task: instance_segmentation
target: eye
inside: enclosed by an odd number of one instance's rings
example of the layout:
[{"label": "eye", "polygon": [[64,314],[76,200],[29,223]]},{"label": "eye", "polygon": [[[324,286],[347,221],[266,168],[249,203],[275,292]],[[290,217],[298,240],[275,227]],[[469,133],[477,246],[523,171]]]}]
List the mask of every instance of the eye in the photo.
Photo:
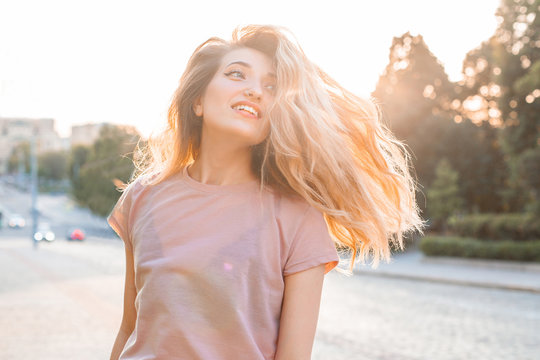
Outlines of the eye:
[{"label": "eye", "polygon": [[267,84],[266,86],[265,84],[265,89],[269,91],[270,93],[274,93],[275,91],[276,85],[274,84]]},{"label": "eye", "polygon": [[229,76],[238,79],[245,79],[245,74],[240,70],[236,70],[236,69],[225,73],[226,76]]}]

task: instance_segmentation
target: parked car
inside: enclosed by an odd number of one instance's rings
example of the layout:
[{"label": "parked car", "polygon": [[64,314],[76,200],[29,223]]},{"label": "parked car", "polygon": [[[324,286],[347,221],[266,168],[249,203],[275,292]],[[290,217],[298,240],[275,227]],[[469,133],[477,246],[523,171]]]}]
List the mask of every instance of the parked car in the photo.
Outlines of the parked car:
[{"label": "parked car", "polygon": [[85,234],[83,230],[79,228],[73,228],[75,229],[70,229],[67,234],[67,240],[76,240],[81,241],[85,239]]},{"label": "parked car", "polygon": [[55,235],[53,231],[51,229],[49,224],[47,223],[39,223],[37,229],[37,230],[34,234],[34,238],[36,241],[40,241],[45,240],[49,242],[51,242],[55,240]]},{"label": "parked car", "polygon": [[11,214],[8,219],[8,226],[11,228],[23,228],[26,224],[25,220],[21,215],[17,214],[13,213],[15,214]]}]

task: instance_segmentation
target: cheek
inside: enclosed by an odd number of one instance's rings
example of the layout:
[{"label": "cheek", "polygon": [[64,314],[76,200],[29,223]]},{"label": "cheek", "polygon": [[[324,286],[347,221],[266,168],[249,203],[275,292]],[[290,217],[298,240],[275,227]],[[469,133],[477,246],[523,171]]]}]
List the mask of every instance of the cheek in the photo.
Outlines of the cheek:
[{"label": "cheek", "polygon": [[218,103],[219,103],[219,92],[215,91],[214,88],[208,88],[206,92],[204,97],[203,102],[205,109],[209,110],[213,107]]},{"label": "cheek", "polygon": [[269,122],[265,122],[262,126],[260,131],[261,141],[265,139],[269,136],[270,132],[270,126]]},{"label": "cheek", "polygon": [[226,107],[230,107],[230,100],[234,95],[234,89],[231,88],[231,86],[223,86],[223,84],[216,83],[218,84],[210,84],[214,86],[209,86],[206,91],[203,102],[204,108],[207,113],[212,113],[218,111],[222,111]]}]

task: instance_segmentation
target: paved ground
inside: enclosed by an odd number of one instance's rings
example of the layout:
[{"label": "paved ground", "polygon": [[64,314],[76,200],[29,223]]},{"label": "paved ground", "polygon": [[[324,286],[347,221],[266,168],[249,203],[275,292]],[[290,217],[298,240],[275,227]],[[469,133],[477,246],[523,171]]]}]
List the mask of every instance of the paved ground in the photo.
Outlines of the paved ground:
[{"label": "paved ground", "polygon": [[116,244],[95,242],[83,244],[60,241],[50,244],[41,244],[37,251],[32,249],[30,240],[24,239],[8,240],[0,239],[0,330],[0,359],[58,359],[70,359],[84,360],[108,358],[121,317],[121,313],[124,259],[120,241]]},{"label": "paved ground", "polygon": [[344,278],[333,274],[326,281],[313,359],[318,360],[456,360],[460,359],[491,360],[536,360],[540,351],[540,294],[429,282],[365,275],[356,275],[352,278]]},{"label": "paved ground", "polygon": [[409,251],[399,254],[388,264],[383,262],[376,270],[368,266],[357,266],[357,273],[379,276],[437,282],[470,286],[524,291],[540,293],[540,263],[528,263],[520,262],[456,258],[448,257],[426,257],[419,251]]},{"label": "paved ground", "polygon": [[[313,360],[415,360],[494,359],[529,360],[536,359],[540,349],[540,294],[536,292],[493,287],[463,286],[450,283],[440,276],[436,279],[422,279],[422,264],[431,266],[429,273],[433,273],[434,263],[428,263],[414,252],[396,256],[394,262],[379,269],[382,276],[376,271],[363,270],[351,278],[333,272],[326,276],[319,322],[313,355]],[[32,249],[30,239],[0,237],[0,351],[0,359],[56,359],[107,359],[119,324],[121,315],[124,257],[122,243],[118,240],[93,238],[81,244],[58,240],[51,244],[41,244],[37,251]],[[518,272],[514,269],[500,269],[493,266],[477,266],[483,272],[512,276],[535,277],[534,269]],[[446,263],[438,272],[467,274],[473,266]],[[417,268],[418,277],[398,277],[400,268]]]}]

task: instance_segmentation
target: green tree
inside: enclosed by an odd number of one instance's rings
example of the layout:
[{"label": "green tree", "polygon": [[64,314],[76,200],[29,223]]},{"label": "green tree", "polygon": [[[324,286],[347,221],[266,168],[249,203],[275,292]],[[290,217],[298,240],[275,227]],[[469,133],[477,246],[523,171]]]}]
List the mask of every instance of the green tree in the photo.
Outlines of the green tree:
[{"label": "green tree", "polygon": [[501,154],[496,145],[496,130],[488,124],[475,125],[470,119],[465,118],[459,124],[441,115],[433,115],[425,118],[416,130],[413,136],[407,141],[416,156],[415,167],[421,184],[432,184],[436,176],[435,170],[441,158],[446,157],[454,169],[461,174],[460,185],[464,201],[464,208],[469,212],[494,212],[502,210],[502,200],[497,191],[504,185],[504,162]]},{"label": "green tree", "polygon": [[380,78],[372,95],[381,104],[384,116],[389,126],[399,139],[409,139],[427,116],[436,115],[447,106],[448,100],[453,94],[453,86],[439,61],[431,52],[425,43],[421,35],[413,36],[408,32],[399,37],[394,38],[390,49],[389,62]]},{"label": "green tree", "polygon": [[528,190],[528,194],[524,194],[527,198],[527,203],[526,210],[540,215],[540,147],[536,147],[524,151],[519,158],[519,163],[517,167],[517,172]]},{"label": "green tree", "polygon": [[[496,190],[503,185],[503,178],[501,174],[504,170],[502,156],[496,138],[496,130],[487,124],[474,124],[468,117],[464,117],[458,110],[461,103],[454,101],[462,90],[460,86],[449,81],[442,65],[430,51],[420,35],[415,37],[407,33],[398,38],[394,38],[390,52],[389,63],[380,79],[373,94],[382,108],[384,120],[400,140],[407,144],[413,155],[413,163],[420,185],[431,184],[435,178],[435,168],[442,157],[448,158],[454,168],[462,175],[461,183],[467,211],[499,211],[502,207],[502,201]],[[419,194],[419,207],[425,209],[424,194]]]},{"label": "green tree", "polygon": [[69,169],[69,177],[71,184],[71,190],[74,198],[81,202],[84,197],[82,184],[80,180],[80,170],[84,165],[87,161],[91,151],[91,147],[83,145],[77,145],[72,147],[70,152]]},{"label": "green tree", "polygon": [[67,152],[63,151],[56,151],[44,153],[38,156],[38,176],[42,179],[59,181],[67,178],[68,156]]},{"label": "green tree", "polygon": [[463,65],[464,78],[462,96],[464,113],[473,113],[479,121],[487,121],[501,128],[498,138],[505,159],[507,172],[503,194],[505,201],[505,211],[521,211],[535,205],[530,203],[538,201],[537,197],[523,196],[535,191],[529,182],[523,181],[523,169],[521,165],[525,162],[521,157],[528,153],[529,149],[537,149],[540,145],[540,85],[540,34],[539,0],[502,0],[496,15],[499,21],[499,25],[494,35],[478,48],[468,53]]},{"label": "green tree", "polygon": [[11,173],[19,172],[22,169],[24,173],[30,173],[30,144],[26,141],[22,141],[15,146],[12,150],[9,157],[8,162],[8,172]]},{"label": "green tree", "polygon": [[430,216],[433,220],[436,228],[442,226],[444,232],[446,232],[446,222],[449,217],[462,210],[464,202],[460,195],[459,184],[459,175],[452,167],[447,159],[443,158],[439,162],[435,170],[436,176],[432,184],[428,190],[428,204],[427,208]]},{"label": "green tree", "polygon": [[134,169],[132,158],[133,151],[140,137],[133,127],[107,125],[102,128],[99,137],[87,152],[81,148],[73,149],[72,154],[72,166],[78,164],[78,174],[72,169],[73,194],[79,203],[87,207],[93,212],[101,216],[105,216],[110,212],[120,195],[116,188],[114,182],[118,180],[125,182],[129,181]]}]

